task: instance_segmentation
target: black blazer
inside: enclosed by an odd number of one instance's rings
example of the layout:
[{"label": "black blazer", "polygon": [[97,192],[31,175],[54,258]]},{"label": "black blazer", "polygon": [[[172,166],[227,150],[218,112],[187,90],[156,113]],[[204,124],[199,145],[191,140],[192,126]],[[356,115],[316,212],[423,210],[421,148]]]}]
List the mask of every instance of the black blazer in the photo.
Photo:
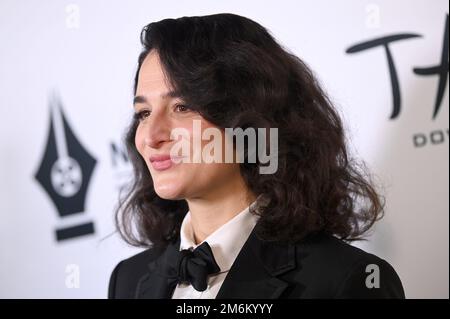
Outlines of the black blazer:
[{"label": "black blazer", "polygon": [[[324,235],[316,236],[294,245],[270,243],[261,240],[252,232],[239,254],[226,277],[218,293],[216,298],[259,298],[263,299],[280,298],[405,298],[401,281],[393,268],[386,261],[331,236]],[[163,258],[168,249],[179,249],[179,241],[168,248],[159,250],[149,249],[119,263],[111,274],[108,298],[170,298],[173,292],[168,289],[167,280],[151,271],[158,259]],[[379,267],[379,288],[367,288],[366,283],[367,276],[373,274],[372,270],[366,273],[366,268],[370,263]]]}]

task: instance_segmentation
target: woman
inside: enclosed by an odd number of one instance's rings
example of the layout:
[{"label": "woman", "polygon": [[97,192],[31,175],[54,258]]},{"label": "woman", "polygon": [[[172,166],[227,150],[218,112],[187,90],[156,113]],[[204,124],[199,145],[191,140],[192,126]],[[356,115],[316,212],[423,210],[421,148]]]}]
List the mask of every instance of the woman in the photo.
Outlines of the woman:
[{"label": "woman", "polygon": [[[110,277],[109,298],[404,298],[404,292],[399,278],[389,263],[346,243],[360,238],[382,215],[382,203],[370,182],[354,162],[349,159],[342,124],[336,112],[309,69],[299,58],[284,50],[262,26],[251,20],[234,14],[218,14],[209,16],[166,19],[144,27],[141,38],[144,49],[139,58],[135,81],[134,118],[126,137],[129,155],[134,168],[134,184],[119,206],[116,219],[121,234],[129,243],[149,249],[118,264]],[[227,129],[254,129],[257,133],[257,143],[249,138],[243,148],[234,143],[242,136],[225,134]],[[215,161],[205,160],[205,148],[214,151]],[[233,161],[227,161],[224,155],[232,151]],[[276,168],[264,171],[266,164]],[[272,164],[261,155],[268,154]],[[223,134],[205,134],[213,131]]]}]

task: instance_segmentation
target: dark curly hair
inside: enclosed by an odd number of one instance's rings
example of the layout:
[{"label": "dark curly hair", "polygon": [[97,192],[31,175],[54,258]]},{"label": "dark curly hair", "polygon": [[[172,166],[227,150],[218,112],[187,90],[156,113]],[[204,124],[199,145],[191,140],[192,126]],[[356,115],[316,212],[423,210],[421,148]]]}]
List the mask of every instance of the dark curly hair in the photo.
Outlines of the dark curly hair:
[{"label": "dark curly hair", "polygon": [[[311,71],[303,61],[277,43],[265,28],[250,19],[232,14],[216,14],[207,16],[184,17],[176,19],[166,19],[146,25],[141,34],[143,50],[139,57],[134,86],[135,93],[139,71],[144,59],[151,50],[156,50],[170,84],[190,107],[216,126],[223,128],[273,127],[278,129],[278,170],[273,174],[259,174],[259,163],[240,163],[240,172],[249,190],[268,199],[267,204],[257,212],[261,216],[257,226],[257,236],[268,241],[297,242],[309,235],[320,232],[336,236],[347,241],[363,239],[363,235],[383,214],[383,201],[375,190],[364,164],[356,162],[349,157],[343,126],[338,114]],[[116,214],[116,224],[123,238],[132,245],[147,247],[154,245],[164,246],[177,238],[182,220],[189,209],[186,200],[168,200],[160,198],[155,192],[151,176],[143,158],[139,155],[134,142],[138,120],[133,120],[125,136],[125,141],[134,172],[134,180],[126,195],[120,199]]]}]

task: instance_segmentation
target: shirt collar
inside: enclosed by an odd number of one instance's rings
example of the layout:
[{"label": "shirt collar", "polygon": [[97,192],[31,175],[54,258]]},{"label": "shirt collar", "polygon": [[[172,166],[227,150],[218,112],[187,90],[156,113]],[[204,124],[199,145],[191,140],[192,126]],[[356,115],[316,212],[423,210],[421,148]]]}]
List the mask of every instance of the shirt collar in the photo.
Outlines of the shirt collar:
[{"label": "shirt collar", "polygon": [[[251,233],[259,218],[257,215],[250,213],[250,208],[252,208],[256,205],[257,199],[253,203],[242,211],[207,237],[204,241],[208,242],[212,250],[214,257],[222,272],[228,271],[236,258],[241,249]],[[191,224],[191,215],[189,210],[183,220],[180,232],[180,250],[187,249],[195,249],[200,243],[196,246],[194,239],[193,230]]]}]

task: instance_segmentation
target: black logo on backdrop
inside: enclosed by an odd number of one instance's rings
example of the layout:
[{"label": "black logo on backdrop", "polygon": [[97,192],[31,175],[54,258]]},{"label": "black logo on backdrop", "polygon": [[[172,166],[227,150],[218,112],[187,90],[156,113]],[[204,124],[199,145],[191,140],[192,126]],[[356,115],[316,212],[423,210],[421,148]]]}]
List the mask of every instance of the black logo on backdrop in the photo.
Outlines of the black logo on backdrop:
[{"label": "black logo on backdrop", "polygon": [[444,30],[444,35],[442,48],[441,55],[441,59],[440,64],[435,65],[430,67],[415,67],[413,70],[415,74],[427,76],[432,75],[437,75],[439,79],[437,92],[434,109],[433,116],[433,120],[435,119],[439,111],[443,99],[448,78],[449,66],[448,60],[449,52],[449,18],[447,14]]},{"label": "black logo on backdrop", "polygon": [[[395,119],[399,116],[401,109],[401,96],[398,77],[394,62],[389,45],[391,43],[403,40],[422,37],[420,34],[406,33],[404,34],[398,34],[379,38],[357,44],[350,47],[346,50],[346,53],[355,53],[378,47],[383,46],[385,50],[387,59],[392,89],[393,101],[393,110],[390,116],[390,119]],[[448,14],[447,16],[444,31],[444,35],[441,56],[441,60],[439,64],[429,67],[424,68],[418,67],[413,68],[413,72],[418,75],[436,75],[439,77],[439,81],[436,99],[432,118],[435,119],[441,106],[448,78],[448,62],[449,44],[448,35],[449,37]]]},{"label": "black logo on backdrop", "polygon": [[[389,119],[393,120],[398,118],[401,111],[401,95],[397,73],[389,44],[399,41],[415,38],[422,37],[421,35],[412,33],[405,33],[403,34],[398,34],[382,37],[359,43],[348,48],[345,52],[349,54],[360,52],[381,46],[385,49],[392,88],[393,104],[392,112]],[[449,19],[448,13],[445,22],[443,42],[441,51],[440,62],[435,65],[427,67],[414,67],[413,71],[416,75],[423,76],[438,76],[438,86],[432,115],[432,119],[435,120],[439,112],[443,99],[448,79],[449,66],[448,62],[449,46]],[[449,130],[448,129],[437,129],[432,131],[428,134],[422,133],[417,133],[413,135],[413,143],[415,147],[421,147],[429,144],[442,144],[445,140],[445,136],[449,137]]]},{"label": "black logo on backdrop", "polygon": [[[80,215],[85,214],[85,201],[88,187],[94,168],[96,164],[96,160],[86,151],[76,137],[67,120],[62,109],[61,102],[57,95],[53,95],[50,101],[50,122],[46,148],[39,168],[35,176],[36,179],[47,193],[51,200],[55,205],[59,215],[63,219],[69,216]],[[94,233],[94,225],[92,221],[66,227],[61,227],[56,230],[56,240],[60,241],[76,237]]]}]

